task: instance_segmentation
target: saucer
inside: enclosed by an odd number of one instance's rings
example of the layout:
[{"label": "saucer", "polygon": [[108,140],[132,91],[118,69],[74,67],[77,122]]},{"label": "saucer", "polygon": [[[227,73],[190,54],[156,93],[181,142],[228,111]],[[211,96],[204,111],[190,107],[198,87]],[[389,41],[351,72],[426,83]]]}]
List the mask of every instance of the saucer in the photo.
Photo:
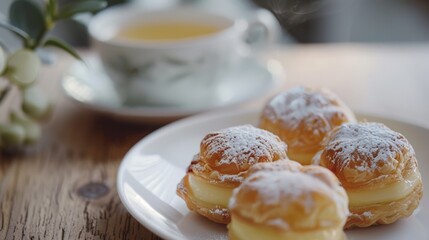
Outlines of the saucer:
[{"label": "saucer", "polygon": [[113,83],[103,69],[100,59],[95,55],[90,55],[84,59],[86,64],[78,61],[74,62],[62,78],[61,86],[66,96],[78,103],[83,107],[121,120],[152,123],[166,123],[183,117],[210,110],[230,107],[252,102],[265,97],[277,87],[281,85],[282,71],[279,63],[274,60],[265,61],[265,63],[253,58],[245,58],[239,63],[226,75],[221,88],[220,95],[215,101],[183,106],[166,106],[149,104],[135,105],[128,105],[122,102],[121,98],[115,90]]}]

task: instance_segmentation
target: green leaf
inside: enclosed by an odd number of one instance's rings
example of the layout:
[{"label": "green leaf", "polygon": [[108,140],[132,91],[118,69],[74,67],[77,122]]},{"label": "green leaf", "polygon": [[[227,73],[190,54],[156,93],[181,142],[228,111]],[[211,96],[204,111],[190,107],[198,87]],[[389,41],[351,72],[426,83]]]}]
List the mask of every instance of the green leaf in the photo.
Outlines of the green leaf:
[{"label": "green leaf", "polygon": [[81,13],[90,12],[94,12],[99,11],[103,9],[107,6],[107,2],[99,0],[86,0],[84,1],[80,1],[73,3],[69,4],[61,9],[58,13],[55,18],[58,19],[64,19],[69,18],[76,14]]},{"label": "green leaf", "polygon": [[0,27],[2,27],[8,30],[14,34],[18,37],[23,40],[24,44],[29,39],[29,35],[25,32],[20,29],[9,24],[5,22],[1,21],[0,22]]},{"label": "green leaf", "polygon": [[10,85],[2,89],[0,89],[0,104],[9,92],[11,90],[11,86]]},{"label": "green leaf", "polygon": [[[5,68],[7,64],[7,61],[6,56],[7,56],[2,47],[1,41],[0,43],[0,76],[2,75]],[[0,97],[1,95],[1,88],[0,90]]]},{"label": "green leaf", "polygon": [[24,31],[33,39],[37,42],[42,38],[46,28],[43,12],[36,3],[29,0],[15,0],[11,5],[9,11],[9,15],[10,23],[14,26]]},{"label": "green leaf", "polygon": [[112,6],[114,5],[128,3],[126,2],[130,2],[133,0],[107,0],[108,6]]},{"label": "green leaf", "polygon": [[56,10],[57,6],[56,4],[56,0],[48,0],[47,3],[46,7],[47,11],[47,13],[50,15],[48,16],[54,17],[56,14]]},{"label": "green leaf", "polygon": [[43,46],[46,47],[55,47],[60,49],[68,53],[77,59],[81,61],[83,61],[81,57],[79,55],[71,46],[59,39],[53,38],[48,38],[50,39],[46,40]]}]

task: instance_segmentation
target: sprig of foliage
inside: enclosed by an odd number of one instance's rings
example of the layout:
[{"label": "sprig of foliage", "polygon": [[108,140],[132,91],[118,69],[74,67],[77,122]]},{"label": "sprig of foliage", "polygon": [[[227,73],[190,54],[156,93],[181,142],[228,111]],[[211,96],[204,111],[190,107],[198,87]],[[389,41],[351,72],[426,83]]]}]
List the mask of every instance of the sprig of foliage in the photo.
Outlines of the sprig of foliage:
[{"label": "sprig of foliage", "polygon": [[[25,48],[34,49],[46,45],[44,39],[49,30],[50,30],[55,26],[55,22],[73,17],[76,14],[100,11],[108,5],[104,0],[83,0],[75,1],[59,8],[56,0],[46,0],[44,10],[36,3],[30,0],[17,0],[12,3],[9,13],[10,24],[6,23],[1,23],[1,26],[6,28],[22,39]],[[69,53],[73,52],[72,56],[77,56],[73,49],[66,49],[67,44],[63,43],[60,39],[55,40],[62,44],[51,45]]]},{"label": "sprig of foliage", "polygon": [[[36,2],[29,0],[15,0],[11,5],[9,12],[9,22],[0,21],[0,27],[7,29],[21,40],[23,48],[18,50],[7,56],[0,45],[0,76],[7,80],[5,88],[0,83],[0,111],[4,107],[9,111],[9,118],[7,122],[0,124],[0,150],[3,148],[12,148],[37,141],[41,133],[39,121],[49,116],[52,108],[52,104],[43,91],[35,83],[41,65],[39,57],[34,51],[39,48],[50,47],[58,48],[66,52],[78,60],[82,60],[76,51],[66,43],[59,38],[46,37],[50,30],[53,29],[57,21],[71,18],[76,14],[100,11],[107,6],[107,2],[103,0],[79,0],[63,6],[58,6],[57,0],[45,0],[44,5],[40,6]],[[21,97],[20,101],[21,105],[19,109],[10,109],[10,106],[4,106],[4,101],[13,88],[18,89]]]}]

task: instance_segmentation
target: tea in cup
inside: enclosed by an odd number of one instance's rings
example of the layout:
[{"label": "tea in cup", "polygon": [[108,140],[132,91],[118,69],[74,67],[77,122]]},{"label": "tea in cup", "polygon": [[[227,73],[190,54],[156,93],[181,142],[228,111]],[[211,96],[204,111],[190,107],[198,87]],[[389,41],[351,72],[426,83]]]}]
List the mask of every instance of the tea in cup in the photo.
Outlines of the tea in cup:
[{"label": "tea in cup", "polygon": [[[179,8],[151,11],[147,11],[137,8],[132,5],[125,5],[108,9],[95,16],[89,26],[89,31],[105,69],[115,85],[124,102],[128,105],[144,105],[192,107],[214,103],[219,96],[219,87],[225,75],[251,50],[245,40],[245,35],[251,26],[257,24],[265,26],[262,22],[249,23],[245,21],[228,17],[194,8]],[[267,37],[272,34],[272,30],[266,25],[266,33]]]}]

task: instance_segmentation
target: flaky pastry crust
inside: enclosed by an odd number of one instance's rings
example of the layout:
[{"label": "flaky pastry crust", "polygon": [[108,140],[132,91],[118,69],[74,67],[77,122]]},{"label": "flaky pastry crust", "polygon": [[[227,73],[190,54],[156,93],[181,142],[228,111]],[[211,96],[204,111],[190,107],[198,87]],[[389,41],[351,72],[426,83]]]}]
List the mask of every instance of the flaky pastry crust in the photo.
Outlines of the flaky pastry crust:
[{"label": "flaky pastry crust", "polygon": [[[256,228],[270,229],[274,232],[296,232],[294,233],[317,232],[332,229],[341,229],[345,223],[348,213],[348,199],[345,190],[341,187],[337,178],[327,169],[317,166],[301,166],[293,165],[287,166],[291,161],[286,160],[270,164],[257,164],[249,169],[247,178],[239,187],[235,189],[229,205],[233,219],[238,220]],[[230,229],[230,235],[234,235],[234,230]],[[271,167],[275,164],[280,167]]]},{"label": "flaky pastry crust", "polygon": [[400,218],[411,215],[418,205],[423,193],[422,183],[414,150],[411,145],[403,135],[394,131],[379,123],[362,122],[364,123],[346,123],[334,129],[323,141],[322,148],[314,157],[313,163],[327,168],[335,174],[348,192],[373,193],[393,185],[414,179],[417,183],[409,187],[413,187],[409,194],[401,199],[357,206],[350,205],[351,214],[346,225],[347,228],[356,227],[365,227],[377,224],[387,224],[392,223]]},{"label": "flaky pastry crust", "polygon": [[417,163],[414,150],[409,142],[402,134],[393,131],[381,123],[361,122],[363,123],[350,123],[344,124],[336,128],[326,137],[322,143],[321,151],[313,158],[313,163],[328,168],[335,174],[346,189],[376,189],[403,180],[416,172],[417,168]]},{"label": "flaky pastry crust", "polygon": [[193,176],[197,177],[207,183],[219,188],[231,190],[240,185],[249,167],[260,162],[273,162],[278,160],[287,158],[286,152],[287,148],[286,144],[273,134],[267,131],[246,125],[229,128],[207,134],[200,143],[200,151],[194,158],[188,168],[188,172],[177,189],[177,194],[185,200],[189,209],[195,211],[213,221],[225,224],[230,222],[230,215],[227,206],[222,206],[218,204],[211,204],[205,203],[196,198],[189,183],[189,178]]},{"label": "flaky pastry crust", "polygon": [[288,155],[290,159],[300,162],[301,164],[308,165],[316,152],[320,149],[320,144],[325,135],[335,127],[347,122],[355,121],[355,117],[351,110],[335,95],[326,89],[318,91],[302,87],[296,87],[280,94],[271,99],[264,108],[260,120],[260,127],[274,133],[287,143],[288,147]]},{"label": "flaky pastry crust", "polygon": [[346,229],[360,227],[368,227],[374,225],[386,224],[390,224],[395,222],[401,218],[410,217],[414,211],[418,206],[423,195],[423,189],[421,180],[414,188],[412,192],[404,198],[397,201],[395,201],[384,203],[373,204],[369,206],[357,207],[349,207],[351,213],[348,218],[347,222],[345,226]]}]

